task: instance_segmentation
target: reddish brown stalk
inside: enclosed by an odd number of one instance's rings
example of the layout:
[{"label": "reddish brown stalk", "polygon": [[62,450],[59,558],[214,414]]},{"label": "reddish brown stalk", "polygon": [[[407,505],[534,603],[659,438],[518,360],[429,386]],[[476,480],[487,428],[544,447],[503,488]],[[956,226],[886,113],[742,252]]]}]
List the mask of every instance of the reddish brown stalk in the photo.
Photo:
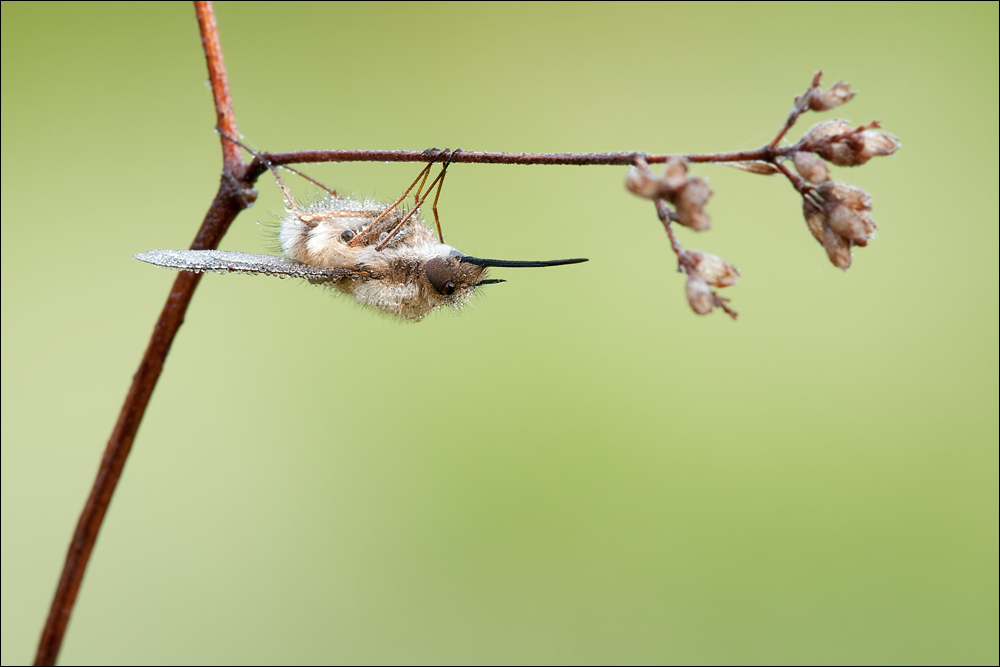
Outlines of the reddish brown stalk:
[{"label": "reddish brown stalk", "polygon": [[782,128],[776,136],[768,145],[771,149],[776,148],[778,144],[791,128],[797,120],[799,116],[808,111],[810,95],[819,88],[820,83],[823,72],[820,69],[814,76],[810,86],[803,95],[796,98],[792,107]]},{"label": "reddish brown stalk", "polygon": [[[69,546],[63,569],[42,634],[35,660],[35,665],[51,665],[55,664],[91,552],[145,410],[162,369],[164,361],[175,336],[183,321],[186,310],[201,275],[182,271],[176,279],[156,324],[100,463],[99,470]],[[237,214],[253,201],[256,195],[237,147],[223,140],[224,170],[219,189],[192,244],[191,249],[214,249]],[[219,127],[227,133],[238,136],[214,14],[211,2],[194,2],[207,61]]]},{"label": "reddish brown stalk", "polygon": [[774,162],[775,165],[779,170],[791,183],[795,190],[804,196],[814,189],[809,183],[799,176],[795,174],[784,164],[780,162]]},{"label": "reddish brown stalk", "polygon": [[[643,156],[648,163],[664,163],[673,157],[683,157],[693,163],[714,163],[771,160],[789,155],[794,151],[792,146],[773,149],[767,146],[752,150],[735,152],[679,155],[667,154],[648,155],[640,152],[577,153],[508,153],[467,151],[455,152],[451,158],[452,163],[541,165],[566,165],[587,166],[594,165],[629,166],[634,164],[637,157]],[[336,149],[332,150],[309,150],[260,154],[268,161],[275,165],[332,162],[431,162],[440,157],[443,152],[408,150],[374,150]],[[256,157],[249,166],[250,172],[256,177],[268,169],[263,161]]]},{"label": "reddish brown stalk", "polygon": [[[217,118],[216,125],[221,134],[233,137],[239,137],[220,40],[212,2],[196,1],[194,4],[204,50]],[[222,145],[224,168],[226,172],[234,172],[243,168],[243,162],[239,147],[230,142],[223,140]]]},{"label": "reddish brown stalk", "polygon": [[672,223],[677,220],[677,215],[661,200],[655,200],[655,204],[658,216],[662,223],[667,234],[671,247],[678,259],[678,271],[685,271],[689,268],[693,268],[692,261],[677,238],[673,230]]}]

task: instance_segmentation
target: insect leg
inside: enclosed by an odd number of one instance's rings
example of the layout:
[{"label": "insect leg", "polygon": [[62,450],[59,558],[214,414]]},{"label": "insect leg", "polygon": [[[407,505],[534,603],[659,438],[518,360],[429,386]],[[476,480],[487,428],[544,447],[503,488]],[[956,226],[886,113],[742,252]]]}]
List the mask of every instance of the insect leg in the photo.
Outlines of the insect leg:
[{"label": "insect leg", "polygon": [[441,178],[438,184],[437,191],[432,206],[432,210],[440,242],[444,245],[444,240],[439,218],[437,206],[445,176],[445,171],[450,164],[457,153],[461,152],[461,148],[459,148],[452,152],[442,170]]},{"label": "insect leg", "polygon": [[221,131],[217,130],[223,138],[243,148],[262,161],[274,175],[279,186],[283,191],[286,203],[297,217],[301,217],[301,212],[298,208],[290,191],[283,181],[278,171],[270,161],[265,158],[262,154],[252,149],[236,139],[227,135]]},{"label": "insect leg", "polygon": [[[451,152],[448,159],[442,167],[441,171],[438,175],[431,183],[423,197],[415,201],[414,208],[410,210],[381,243],[376,246],[375,250],[380,251],[387,245],[403,226],[416,212],[425,201],[437,184],[437,195],[435,198],[435,206],[440,193],[441,188],[447,169],[451,162],[455,152]],[[439,237],[440,235],[440,224],[438,223]],[[437,218],[436,207],[435,209],[435,218]]]},{"label": "insect leg", "polygon": [[[425,180],[432,166],[441,153],[437,153],[402,195],[395,200],[388,208],[371,223],[367,226],[350,241],[347,245],[354,246],[360,245],[363,238],[367,236],[374,228],[381,221],[405,199],[422,178]],[[409,214],[405,219],[409,219]]]},{"label": "insect leg", "polygon": [[[425,183],[428,177],[430,170],[429,168],[424,168],[426,169],[422,170],[423,177],[419,186],[414,196],[414,201],[418,200],[420,197]],[[429,163],[428,167],[431,165]]]},{"label": "insect leg", "polygon": [[317,180],[296,169],[283,164],[281,168],[283,168],[293,173],[298,175],[308,181],[319,187],[337,199],[341,199],[338,193],[334,190],[323,184]]}]

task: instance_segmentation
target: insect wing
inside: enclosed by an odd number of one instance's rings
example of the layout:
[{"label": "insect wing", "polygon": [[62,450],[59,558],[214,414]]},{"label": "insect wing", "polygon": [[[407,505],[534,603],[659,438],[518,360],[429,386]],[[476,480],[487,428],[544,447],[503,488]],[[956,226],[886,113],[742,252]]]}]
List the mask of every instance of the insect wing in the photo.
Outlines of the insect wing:
[{"label": "insect wing", "polygon": [[171,269],[199,272],[213,272],[224,273],[231,272],[311,279],[359,277],[360,273],[337,267],[316,267],[291,259],[277,256],[214,250],[151,250],[143,253],[135,254],[134,258],[147,263]]}]

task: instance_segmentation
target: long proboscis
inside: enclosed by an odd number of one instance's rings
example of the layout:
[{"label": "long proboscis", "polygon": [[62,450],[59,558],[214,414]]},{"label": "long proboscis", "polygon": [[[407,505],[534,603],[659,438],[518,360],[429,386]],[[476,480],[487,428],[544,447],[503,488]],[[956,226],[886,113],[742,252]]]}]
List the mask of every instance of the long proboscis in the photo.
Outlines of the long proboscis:
[{"label": "long proboscis", "polygon": [[538,261],[504,260],[479,258],[467,255],[463,255],[460,261],[464,263],[468,263],[484,267],[520,268],[543,267],[556,266],[581,263],[588,261],[588,258],[578,258]]}]

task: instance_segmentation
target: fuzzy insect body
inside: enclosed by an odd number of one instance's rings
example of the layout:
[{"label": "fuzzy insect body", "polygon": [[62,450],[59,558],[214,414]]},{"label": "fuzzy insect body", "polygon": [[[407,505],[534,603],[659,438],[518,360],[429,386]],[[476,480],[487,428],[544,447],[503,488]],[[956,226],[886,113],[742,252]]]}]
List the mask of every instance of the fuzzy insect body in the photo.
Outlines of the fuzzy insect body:
[{"label": "fuzzy insect body", "polygon": [[485,282],[485,266],[460,261],[465,256],[454,248],[437,240],[432,229],[419,218],[419,209],[412,212],[369,200],[327,199],[296,214],[288,214],[281,223],[278,239],[285,255],[304,264],[317,267],[338,267],[350,270],[358,274],[330,279],[310,278],[310,282],[323,285],[352,296],[360,304],[410,320],[419,320],[440,307],[460,308],[468,303],[477,287]]},{"label": "fuzzy insect body", "polygon": [[444,243],[438,222],[438,234],[420,219],[420,206],[436,183],[439,195],[446,165],[421,198],[422,183],[415,198],[415,208],[408,210],[398,205],[429,171],[430,164],[404,194],[392,204],[332,196],[305,207],[296,203],[279,178],[279,184],[285,192],[288,210],[280,224],[278,240],[286,257],[207,250],[154,250],[134,255],[141,261],[178,270],[251,273],[300,278],[351,296],[360,304],[407,320],[419,321],[435,310],[445,307],[457,309],[467,304],[478,287],[506,281],[486,278],[487,267],[542,267],[583,262],[588,260],[514,261],[485,259],[469,256]]}]

